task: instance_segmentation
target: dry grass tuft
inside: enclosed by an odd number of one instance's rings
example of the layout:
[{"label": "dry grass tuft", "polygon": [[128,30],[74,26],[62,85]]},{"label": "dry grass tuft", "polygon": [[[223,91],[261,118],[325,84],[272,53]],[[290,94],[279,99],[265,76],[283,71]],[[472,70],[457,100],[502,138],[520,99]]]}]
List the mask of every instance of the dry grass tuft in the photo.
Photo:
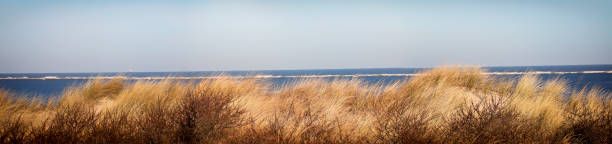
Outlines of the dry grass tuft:
[{"label": "dry grass tuft", "polygon": [[517,80],[488,77],[482,69],[467,67],[443,67],[422,72],[408,80],[387,84],[368,84],[360,80],[335,80],[309,79],[289,84],[277,89],[271,89],[268,83],[254,79],[242,79],[226,77],[207,79],[197,83],[166,80],[128,82],[118,78],[110,80],[93,80],[85,84],[68,89],[56,102],[27,99],[0,89],[0,143],[612,143],[612,100],[610,94],[596,89],[577,91],[568,90],[566,82],[560,79],[545,81],[539,80],[536,75],[526,75]]}]

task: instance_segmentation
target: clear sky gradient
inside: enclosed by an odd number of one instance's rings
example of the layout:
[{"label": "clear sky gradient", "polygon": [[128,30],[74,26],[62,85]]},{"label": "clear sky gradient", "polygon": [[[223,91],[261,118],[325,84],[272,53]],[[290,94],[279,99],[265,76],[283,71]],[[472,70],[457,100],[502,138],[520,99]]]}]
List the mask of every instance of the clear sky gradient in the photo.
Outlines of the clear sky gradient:
[{"label": "clear sky gradient", "polygon": [[571,0],[493,2],[485,1],[348,1],[246,1],[123,1],[89,1],[43,0],[37,1],[15,0],[11,1],[0,1],[0,73],[45,72],[104,72],[151,71],[249,70],[282,69],[378,68],[395,67],[428,67],[444,65],[481,65],[485,66],[607,64],[612,64],[612,1],[589,1]]}]

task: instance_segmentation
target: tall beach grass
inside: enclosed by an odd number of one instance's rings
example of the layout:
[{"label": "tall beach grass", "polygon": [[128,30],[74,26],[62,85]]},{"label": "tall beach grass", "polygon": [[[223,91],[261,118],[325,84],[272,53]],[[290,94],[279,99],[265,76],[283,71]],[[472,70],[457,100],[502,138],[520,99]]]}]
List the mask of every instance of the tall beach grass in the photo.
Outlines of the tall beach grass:
[{"label": "tall beach grass", "polygon": [[540,81],[536,75],[525,75],[518,79],[500,79],[483,74],[484,70],[470,67],[443,67],[421,72],[408,80],[387,84],[369,84],[359,80],[334,80],[310,79],[288,84],[273,90],[271,84],[258,79],[223,77],[203,80],[197,83],[171,80],[127,82],[120,78],[109,80],[92,80],[85,84],[68,89],[61,96],[46,102],[23,98],[7,91],[0,91],[0,143],[612,143],[612,103],[611,94],[597,89],[570,90],[563,79]]}]

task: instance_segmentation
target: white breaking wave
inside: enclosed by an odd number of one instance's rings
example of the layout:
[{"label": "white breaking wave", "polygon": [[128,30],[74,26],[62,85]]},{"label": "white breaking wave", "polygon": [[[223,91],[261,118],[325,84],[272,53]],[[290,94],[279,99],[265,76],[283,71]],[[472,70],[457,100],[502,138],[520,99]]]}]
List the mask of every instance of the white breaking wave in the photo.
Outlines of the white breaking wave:
[{"label": "white breaking wave", "polygon": [[[406,77],[420,75],[418,74],[408,73],[400,74],[362,74],[340,75],[256,75],[234,76],[169,76],[165,77],[161,76],[143,77],[110,76],[81,77],[70,76],[62,77],[55,76],[35,77],[6,77],[0,78],[0,80],[56,80],[60,79],[75,80],[104,79],[113,79],[115,78],[133,80],[152,80],[175,79],[182,79],[186,80],[195,79],[205,79],[232,78],[241,78],[264,79],[287,78],[336,78],[359,77],[385,77],[389,76],[400,77]],[[482,73],[488,75],[516,75],[533,74],[537,75],[552,74],[612,74],[612,71],[590,71],[568,72],[562,72],[540,71],[535,71],[531,72],[488,72]]]}]

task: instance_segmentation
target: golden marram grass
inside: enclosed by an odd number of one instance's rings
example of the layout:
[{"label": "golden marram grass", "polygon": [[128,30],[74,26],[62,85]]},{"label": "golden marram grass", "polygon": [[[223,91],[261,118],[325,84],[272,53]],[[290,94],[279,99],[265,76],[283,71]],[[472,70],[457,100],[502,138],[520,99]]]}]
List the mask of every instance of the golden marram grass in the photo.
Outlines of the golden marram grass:
[{"label": "golden marram grass", "polygon": [[442,67],[422,72],[407,80],[388,84],[369,84],[359,80],[336,80],[308,79],[273,89],[269,83],[255,79],[243,79],[227,77],[203,80],[197,83],[170,80],[126,82],[122,79],[104,80],[93,80],[83,85],[68,89],[61,97],[44,102],[39,100],[25,99],[5,91],[0,91],[0,143],[227,143],[612,143],[612,106],[610,94],[596,89],[576,91],[568,89],[564,80],[539,81],[536,75],[525,75],[516,80],[488,77],[482,69],[469,67]]}]

